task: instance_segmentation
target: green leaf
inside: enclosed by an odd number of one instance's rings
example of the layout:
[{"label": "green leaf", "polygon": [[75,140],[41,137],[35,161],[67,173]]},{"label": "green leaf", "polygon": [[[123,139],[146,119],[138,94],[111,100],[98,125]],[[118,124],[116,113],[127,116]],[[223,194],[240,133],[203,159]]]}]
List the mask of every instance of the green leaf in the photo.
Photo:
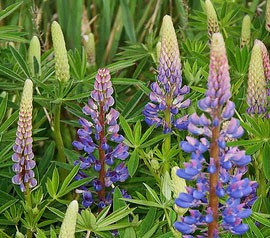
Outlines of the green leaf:
[{"label": "green leaf", "polygon": [[123,22],[124,26],[130,41],[135,42],[136,42],[136,36],[135,32],[134,23],[132,19],[132,15],[130,11],[130,9],[128,5],[128,1],[126,0],[120,0],[121,10],[122,10]]},{"label": "green leaf", "polygon": [[60,218],[61,218],[62,221],[64,218],[65,213],[60,211],[60,210],[57,209],[53,207],[47,207],[49,210],[55,214]]},{"label": "green leaf", "polygon": [[168,202],[169,201],[171,200],[171,179],[169,173],[166,171],[164,176],[162,176],[161,185],[162,191],[162,193]]},{"label": "green leaf", "polygon": [[16,200],[11,200],[7,202],[0,207],[0,215],[2,213],[14,204],[18,202],[18,199],[14,199]]},{"label": "green leaf", "polygon": [[24,83],[24,81],[21,76],[8,68],[4,66],[0,65],[0,74],[3,75],[9,79],[16,81],[14,82],[18,81]]},{"label": "green leaf", "polygon": [[140,143],[138,144],[143,144],[148,138],[154,130],[156,127],[156,125],[153,125],[149,127],[146,131],[141,138]]},{"label": "green leaf", "polygon": [[140,121],[137,121],[134,127],[134,137],[135,145],[138,145],[140,141],[141,135],[141,130],[142,130]]},{"label": "green leaf", "polygon": [[0,11],[0,21],[7,17],[8,16],[13,12],[16,10],[22,5],[23,1],[19,2],[18,2],[10,5],[6,8],[5,9]]},{"label": "green leaf", "polygon": [[57,195],[58,198],[62,197],[72,191],[81,186],[86,184],[88,182],[92,180],[92,178],[88,178],[90,177],[86,178],[76,181],[72,182],[66,189],[61,191],[61,193],[59,190],[59,193]]},{"label": "green leaf", "polygon": [[250,231],[252,231],[256,237],[260,238],[264,238],[263,234],[261,232],[257,226],[256,225],[254,221],[253,222],[251,218],[247,218],[243,220],[245,221],[243,222],[245,222],[249,225]]},{"label": "green leaf", "polygon": [[140,237],[144,237],[142,236],[148,232],[146,231],[149,231],[153,225],[156,218],[156,215],[157,209],[153,207],[150,207],[145,217],[139,227],[138,236]]},{"label": "green leaf", "polygon": [[147,184],[143,183],[144,185],[147,189],[150,194],[153,198],[158,204],[162,205],[162,204],[156,192],[149,186]]},{"label": "green leaf", "polygon": [[253,212],[251,216],[254,220],[270,228],[270,221],[268,217],[268,219],[263,217],[261,213],[255,212]]},{"label": "green leaf", "polygon": [[36,227],[37,231],[36,238],[47,238],[45,234],[41,229],[37,228]]},{"label": "green leaf", "polygon": [[21,69],[27,78],[31,79],[31,75],[27,66],[26,62],[21,54],[14,48],[10,46],[9,49],[10,49],[13,56]]},{"label": "green leaf", "polygon": [[[127,206],[125,202],[122,200],[121,199],[122,197],[123,199],[122,194],[119,188],[120,187],[117,187],[114,189],[113,198],[113,211],[115,211],[121,208],[123,208]],[[118,224],[122,222],[127,222],[127,223],[129,222],[129,218],[127,217],[125,218],[124,218],[118,222]],[[124,229],[120,229],[118,230],[120,237],[125,237],[123,236],[124,234]]]},{"label": "green leaf", "polygon": [[119,118],[120,119],[121,127],[124,131],[127,138],[133,145],[135,144],[135,140],[131,129],[129,125],[125,119],[121,114]]},{"label": "green leaf", "polygon": [[262,165],[264,172],[264,173],[266,177],[268,180],[269,182],[270,180],[270,161],[269,157],[270,153],[270,148],[269,144],[266,144],[263,149],[263,167]]},{"label": "green leaf", "polygon": [[153,145],[169,136],[171,134],[161,134],[159,135],[158,135],[144,143],[139,146],[139,148],[145,148]]},{"label": "green leaf", "polygon": [[0,133],[4,132],[6,130],[18,119],[19,111],[18,109],[17,111],[12,114],[0,127]]},{"label": "green leaf", "polygon": [[132,203],[139,205],[148,206],[146,207],[151,207],[162,208],[163,210],[163,206],[158,203],[150,201],[144,200],[133,199],[123,198],[122,200]]},{"label": "green leaf", "polygon": [[38,167],[39,171],[40,174],[44,175],[44,174],[48,168],[50,164],[50,163],[53,159],[53,158],[55,151],[55,143],[53,140],[48,146],[46,149],[46,150],[43,156],[41,161],[43,162],[41,163],[40,163]]},{"label": "green leaf", "polygon": [[57,194],[58,189],[59,185],[59,174],[57,168],[55,168],[53,172],[52,179],[52,188],[53,194]]},{"label": "green leaf", "polygon": [[[69,185],[73,180],[75,176],[78,172],[80,168],[80,163],[78,163],[69,173],[68,175],[63,182],[63,183],[57,195],[59,197],[63,196],[68,193],[68,187]],[[80,182],[78,181],[77,181],[75,182]]]},{"label": "green leaf", "polygon": [[139,159],[138,149],[136,148],[131,154],[129,159],[128,162],[128,167],[129,175],[132,177],[135,173],[137,170],[139,163],[139,161],[140,157]]},{"label": "green leaf", "polygon": [[97,229],[98,231],[102,231],[107,228],[105,227],[109,225],[110,225],[116,222],[117,222],[125,217],[131,213],[136,209],[134,208],[131,209],[126,207],[125,209],[121,208],[116,211],[115,211],[109,215],[104,219],[101,221],[97,223],[98,228]]}]

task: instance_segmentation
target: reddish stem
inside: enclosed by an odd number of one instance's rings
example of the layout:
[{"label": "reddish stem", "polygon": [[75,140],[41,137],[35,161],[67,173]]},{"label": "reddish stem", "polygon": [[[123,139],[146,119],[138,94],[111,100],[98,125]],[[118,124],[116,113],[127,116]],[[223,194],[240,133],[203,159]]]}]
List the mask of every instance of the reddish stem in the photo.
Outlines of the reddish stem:
[{"label": "reddish stem", "polygon": [[102,129],[99,135],[100,139],[99,148],[98,146],[99,156],[99,160],[101,165],[101,169],[99,172],[99,180],[101,183],[102,188],[98,193],[99,199],[103,201],[105,200],[105,162],[105,152],[101,147],[103,140],[105,136],[105,130],[104,113],[103,109],[104,103],[102,102],[100,102],[100,109],[99,120],[102,127]]},{"label": "reddish stem", "polygon": [[214,158],[214,164],[216,168],[216,172],[212,174],[210,174],[210,187],[209,202],[209,206],[211,209],[213,213],[213,220],[208,226],[208,236],[209,238],[213,238],[216,231],[218,231],[218,203],[219,205],[218,197],[216,193],[216,187],[218,183],[219,169],[220,166],[219,157],[218,136],[219,137],[220,130],[219,126],[212,128],[212,137],[210,149],[210,158]]}]

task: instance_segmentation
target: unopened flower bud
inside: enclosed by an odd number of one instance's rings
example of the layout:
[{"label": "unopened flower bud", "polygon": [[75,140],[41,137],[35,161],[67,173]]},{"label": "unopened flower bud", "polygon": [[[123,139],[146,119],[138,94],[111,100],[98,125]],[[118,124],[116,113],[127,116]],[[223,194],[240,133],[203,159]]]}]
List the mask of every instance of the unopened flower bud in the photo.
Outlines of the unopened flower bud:
[{"label": "unopened flower bud", "polygon": [[212,3],[210,0],[206,0],[205,2],[206,6],[206,10],[208,26],[208,35],[210,40],[212,39],[212,35],[215,33],[219,32],[219,29],[217,15]]},{"label": "unopened flower bud", "polygon": [[29,48],[28,53],[28,62],[30,69],[32,75],[36,75],[34,74],[40,75],[41,73],[41,51],[40,42],[37,36],[33,36],[33,38],[31,39]]},{"label": "unopened flower bud", "polygon": [[76,219],[77,221],[78,209],[79,209],[78,202],[75,200],[73,200],[69,205],[66,211],[65,215],[60,231],[59,238],[73,238],[75,237]]},{"label": "unopened flower bud", "polygon": [[95,66],[96,64],[96,60],[95,43],[94,35],[93,33],[89,33],[89,34],[84,36],[83,39],[83,43],[87,58],[88,62],[90,66]]},{"label": "unopened flower bud", "polygon": [[60,25],[55,21],[54,21],[51,26],[52,39],[55,55],[55,73],[58,80],[64,83],[68,81],[70,77],[68,58],[65,42],[63,34]]},{"label": "unopened flower bud", "polygon": [[[173,197],[176,198],[179,194],[180,193],[184,192],[184,193],[188,192],[186,190],[186,183],[185,179],[181,178],[180,177],[176,175],[176,171],[180,168],[176,166],[172,168],[171,173],[171,177],[172,179],[171,184],[171,188],[173,193]],[[174,209],[176,213],[180,216],[181,216],[186,213],[188,209],[179,207],[175,205],[174,204]]]},{"label": "unopened flower bud", "polygon": [[242,25],[241,37],[240,46],[241,48],[245,46],[249,46],[250,42],[250,27],[251,21],[249,15],[247,15],[243,18]]},{"label": "unopened flower bud", "polygon": [[160,166],[158,161],[156,159],[152,159],[150,162],[151,165],[154,170],[159,170]]}]

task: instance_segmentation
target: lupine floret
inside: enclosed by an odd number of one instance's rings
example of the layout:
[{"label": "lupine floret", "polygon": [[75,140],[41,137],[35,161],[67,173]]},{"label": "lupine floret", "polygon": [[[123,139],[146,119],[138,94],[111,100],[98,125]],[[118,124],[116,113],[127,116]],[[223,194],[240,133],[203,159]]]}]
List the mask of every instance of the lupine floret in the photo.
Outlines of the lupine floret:
[{"label": "lupine floret", "polygon": [[[83,194],[83,204],[86,208],[96,202],[100,208],[102,208],[111,202],[111,190],[105,191],[105,188],[111,187],[113,185],[118,182],[124,182],[129,176],[128,170],[124,163],[125,159],[129,156],[128,147],[123,143],[124,137],[118,133],[119,127],[117,120],[119,116],[119,112],[111,107],[114,105],[114,100],[112,96],[113,90],[109,69],[103,69],[99,69],[94,84],[94,89],[91,93],[91,97],[83,108],[83,113],[87,116],[91,116],[91,121],[80,117],[79,122],[82,128],[77,131],[78,140],[73,142],[73,145],[76,149],[84,152],[86,156],[82,156],[74,163],[76,164],[80,163],[80,170],[76,177],[77,180],[88,177],[84,171],[92,168],[97,172],[98,176],[96,176],[92,182],[93,191],[89,189],[87,185],[76,191]],[[93,196],[94,192],[98,194],[98,201],[95,201]]]},{"label": "lupine floret", "polygon": [[32,188],[37,185],[37,180],[34,178],[35,174],[33,170],[36,164],[34,160],[34,155],[32,149],[32,141],[33,143],[32,134],[32,111],[33,89],[33,82],[29,78],[25,82],[22,96],[20,106],[18,124],[15,143],[13,147],[14,153],[12,156],[12,160],[15,164],[11,167],[16,174],[12,179],[12,183],[19,185],[22,192],[25,192],[27,187]]},{"label": "lupine floret", "polygon": [[181,65],[178,44],[172,21],[170,16],[164,16],[161,31],[161,46],[160,51],[158,72],[157,81],[151,84],[151,92],[149,96],[151,101],[145,107],[143,113],[145,117],[145,121],[150,125],[162,126],[165,133],[171,132],[173,126],[181,130],[186,129],[188,117],[186,116],[178,118],[177,115],[180,109],[184,109],[190,106],[191,102],[189,99],[184,100],[184,95],[188,94],[190,90],[187,86],[182,86]]},{"label": "lupine floret", "polygon": [[[206,113],[199,116],[195,113],[189,117],[188,129],[192,136],[186,136],[186,141],[181,141],[180,146],[184,152],[191,153],[191,161],[184,163],[184,168],[180,169],[176,172],[178,176],[187,180],[196,180],[196,187],[187,187],[187,193],[180,193],[175,200],[176,205],[183,208],[189,208],[189,216],[182,217],[175,224],[175,228],[187,237],[194,237],[190,234],[201,230],[201,234],[196,237],[218,237],[219,231],[223,229],[238,235],[245,233],[248,229],[247,225],[242,223],[242,219],[246,218],[251,214],[250,205],[247,198],[256,191],[256,182],[251,181],[247,178],[242,178],[251,159],[245,152],[235,147],[226,147],[226,141],[231,140],[235,140],[243,135],[243,130],[238,120],[233,118],[234,110],[234,103],[230,101],[230,82],[229,69],[223,37],[220,33],[215,33],[212,38],[211,45],[210,62],[208,82],[208,88],[204,98],[198,102],[199,108]],[[207,208],[199,213],[196,209],[205,205]],[[225,201],[225,204],[218,203],[220,197]],[[208,227],[208,233],[205,233],[205,227]],[[194,136],[200,136],[199,140],[193,137]],[[232,173],[232,169],[237,172]],[[218,223],[221,218],[221,224]]]}]

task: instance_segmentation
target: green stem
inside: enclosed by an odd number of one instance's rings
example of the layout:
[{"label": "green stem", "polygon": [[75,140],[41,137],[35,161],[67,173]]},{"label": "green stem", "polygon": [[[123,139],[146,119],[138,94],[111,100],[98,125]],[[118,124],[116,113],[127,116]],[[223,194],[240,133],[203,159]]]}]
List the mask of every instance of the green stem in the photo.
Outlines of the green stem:
[{"label": "green stem", "polygon": [[[166,171],[170,173],[170,163],[168,157],[168,155],[171,149],[171,137],[170,135],[165,139],[164,144],[165,154],[166,158],[164,160],[163,172],[165,173]],[[170,108],[169,110],[170,106],[171,105],[168,105],[168,109],[166,109],[165,114],[165,122],[166,122],[169,127],[170,125],[170,115],[171,117]]]},{"label": "green stem", "polygon": [[164,212],[166,219],[168,223],[168,225],[171,231],[175,238],[179,238],[180,237],[180,233],[179,232],[175,232],[175,231],[172,225],[168,212],[166,208],[164,208]]},{"label": "green stem", "polygon": [[259,153],[256,160],[256,167],[255,165],[256,171],[256,178],[259,184],[258,191],[258,195],[262,197],[262,198],[266,198],[267,196],[267,186],[266,181],[267,181],[263,171],[263,156],[262,151],[259,151]]},{"label": "green stem", "polygon": [[[54,134],[57,148],[58,152],[58,156],[57,158],[58,162],[65,163],[66,163],[66,160],[64,152],[64,146],[62,137],[61,132],[60,126],[61,112],[61,103],[57,103],[59,104],[56,104],[55,109],[54,128]],[[60,177],[60,181],[64,181],[65,178],[67,174],[67,171],[62,168],[59,169]]]},{"label": "green stem", "polygon": [[146,156],[142,153],[140,153],[141,157],[143,160],[145,164],[148,168],[151,173],[159,185],[161,184],[161,182],[160,178],[155,172],[152,167],[149,163],[145,157]]},{"label": "green stem", "polygon": [[[32,209],[32,204],[31,195],[31,191],[28,184],[24,185],[26,186],[26,190],[24,194],[27,207],[29,208],[27,209]],[[26,234],[27,238],[32,238],[32,234],[33,236],[31,229],[27,229]]]}]

